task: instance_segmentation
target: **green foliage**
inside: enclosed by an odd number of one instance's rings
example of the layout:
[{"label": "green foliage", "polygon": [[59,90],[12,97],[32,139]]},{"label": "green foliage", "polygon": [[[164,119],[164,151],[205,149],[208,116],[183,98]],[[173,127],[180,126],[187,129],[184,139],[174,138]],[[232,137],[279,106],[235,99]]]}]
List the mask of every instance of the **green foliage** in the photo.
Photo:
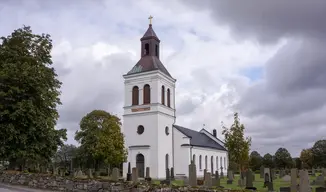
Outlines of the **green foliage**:
[{"label": "green foliage", "polygon": [[1,37],[0,46],[0,145],[0,158],[8,159],[12,162],[17,162],[21,165],[30,160],[40,160],[49,161],[57,150],[58,146],[63,144],[62,140],[66,140],[66,129],[58,130],[54,129],[58,118],[57,105],[61,104],[59,99],[61,82],[57,78],[54,68],[51,67],[52,61],[50,53],[52,48],[52,41],[49,34],[33,34],[30,27],[25,26],[16,30],[10,35],[6,37]]},{"label": "green foliage", "polygon": [[241,169],[248,164],[249,160],[249,152],[251,144],[251,138],[249,137],[244,138],[244,132],[245,128],[243,124],[240,123],[240,120],[238,116],[238,113],[234,113],[234,121],[232,125],[229,129],[224,126],[223,127],[223,131],[222,133],[225,137],[225,145],[228,150],[229,156],[230,161],[232,161],[236,163],[240,166],[240,170]]},{"label": "green foliage", "polygon": [[253,171],[260,170],[261,165],[262,167],[263,159],[260,154],[256,151],[252,151],[249,158],[249,166]]},{"label": "green foliage", "polygon": [[300,159],[302,163],[303,167],[307,169],[312,168],[313,162],[313,154],[311,149],[303,149],[300,154]]},{"label": "green foliage", "polygon": [[302,168],[302,160],[301,162],[300,158],[293,158],[293,164],[295,168],[300,169]]},{"label": "green foliage", "polygon": [[268,153],[264,155],[263,158],[263,162],[262,162],[264,167],[274,168],[273,156],[270,154]]},{"label": "green foliage", "polygon": [[316,142],[315,143],[311,149],[311,150],[313,157],[313,165],[316,167],[326,167],[326,140],[320,140]]},{"label": "green foliage", "polygon": [[75,139],[81,144],[80,148],[84,151],[85,155],[91,157],[97,161],[103,161],[107,164],[116,166],[120,164],[126,160],[127,153],[124,147],[124,137],[120,129],[121,123],[119,118],[105,111],[101,110],[95,110],[83,117],[80,123],[80,131],[76,131]]},{"label": "green foliage", "polygon": [[277,168],[292,168],[293,164],[293,161],[290,153],[289,153],[287,149],[283,148],[279,148],[276,152],[275,155],[275,164]]}]

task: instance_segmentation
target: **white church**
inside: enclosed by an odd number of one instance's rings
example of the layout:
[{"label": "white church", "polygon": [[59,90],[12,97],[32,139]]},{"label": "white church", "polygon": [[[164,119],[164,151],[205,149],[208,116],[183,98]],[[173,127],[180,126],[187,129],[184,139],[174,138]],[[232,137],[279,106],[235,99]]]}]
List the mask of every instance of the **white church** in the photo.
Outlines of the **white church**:
[{"label": "white church", "polygon": [[[176,81],[164,66],[160,60],[160,41],[153,29],[151,23],[141,40],[141,58],[137,63],[127,74],[123,75],[124,79],[125,93],[124,101],[123,130],[125,137],[125,145],[128,151],[128,155],[127,162],[130,162],[131,167],[138,167],[139,177],[145,177],[146,166],[150,168],[150,176],[155,179],[165,179],[166,169],[173,167],[175,176],[188,176],[188,167],[192,159],[196,165],[197,172],[197,176],[202,177],[205,169],[209,172],[222,171],[225,176],[228,165],[228,153],[222,141],[217,136],[215,128],[212,133],[204,129],[197,131],[174,124],[176,123],[175,93],[175,85]],[[128,163],[124,163],[123,168],[123,175],[125,176],[128,170]]]}]

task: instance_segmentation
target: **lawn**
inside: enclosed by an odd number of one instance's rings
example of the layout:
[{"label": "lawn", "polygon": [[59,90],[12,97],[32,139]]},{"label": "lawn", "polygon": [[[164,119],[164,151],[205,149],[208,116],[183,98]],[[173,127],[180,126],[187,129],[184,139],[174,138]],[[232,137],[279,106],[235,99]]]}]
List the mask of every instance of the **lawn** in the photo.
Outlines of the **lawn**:
[{"label": "lawn", "polygon": [[[239,175],[235,175],[235,178],[232,185],[227,185],[227,179],[225,176],[222,180],[221,178],[221,186],[228,189],[244,189],[244,187],[242,188],[237,186],[239,177]],[[265,192],[267,191],[267,188],[263,188],[264,181],[260,176],[259,174],[255,174],[255,180],[253,183],[254,187],[256,187],[258,191]],[[278,178],[275,180],[273,180],[274,189],[275,191],[279,191],[279,188],[282,187],[288,187],[290,186],[290,182],[283,181],[283,180]],[[176,180],[171,183],[174,185],[181,186],[183,185],[183,181],[181,180]],[[311,183],[311,181],[315,180],[316,177],[310,176],[309,180]],[[159,181],[153,181],[154,183],[159,184]],[[319,187],[317,186],[311,186],[314,188]],[[299,178],[298,181],[299,183]]]}]

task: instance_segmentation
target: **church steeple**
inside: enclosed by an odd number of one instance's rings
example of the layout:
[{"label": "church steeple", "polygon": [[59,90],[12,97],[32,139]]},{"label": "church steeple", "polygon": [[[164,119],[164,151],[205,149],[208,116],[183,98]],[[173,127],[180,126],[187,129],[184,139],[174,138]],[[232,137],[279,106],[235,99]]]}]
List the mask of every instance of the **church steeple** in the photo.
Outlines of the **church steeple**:
[{"label": "church steeple", "polygon": [[141,46],[142,50],[141,51],[141,55],[142,57],[149,56],[157,56],[155,57],[159,58],[159,47],[160,41],[153,29],[152,25],[152,21],[153,17],[151,15],[148,19],[151,21],[147,30],[141,39]]},{"label": "church steeple", "polygon": [[170,77],[172,77],[160,60],[160,40],[157,36],[153,29],[152,22],[152,17],[151,15],[148,19],[150,20],[149,26],[147,30],[141,39],[140,38],[141,44],[141,57],[139,61],[137,63],[127,74],[128,75],[145,72],[156,70],[160,71],[161,72]]}]

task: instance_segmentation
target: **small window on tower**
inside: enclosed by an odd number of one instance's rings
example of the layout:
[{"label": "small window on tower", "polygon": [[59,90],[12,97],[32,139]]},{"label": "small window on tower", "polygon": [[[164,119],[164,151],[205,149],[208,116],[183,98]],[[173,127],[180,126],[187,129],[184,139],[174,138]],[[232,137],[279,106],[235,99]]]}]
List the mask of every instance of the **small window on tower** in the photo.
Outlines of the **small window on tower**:
[{"label": "small window on tower", "polygon": [[157,56],[158,58],[159,54],[158,45],[155,45],[155,56]]},{"label": "small window on tower", "polygon": [[145,55],[149,55],[149,44],[147,42],[145,45]]}]

